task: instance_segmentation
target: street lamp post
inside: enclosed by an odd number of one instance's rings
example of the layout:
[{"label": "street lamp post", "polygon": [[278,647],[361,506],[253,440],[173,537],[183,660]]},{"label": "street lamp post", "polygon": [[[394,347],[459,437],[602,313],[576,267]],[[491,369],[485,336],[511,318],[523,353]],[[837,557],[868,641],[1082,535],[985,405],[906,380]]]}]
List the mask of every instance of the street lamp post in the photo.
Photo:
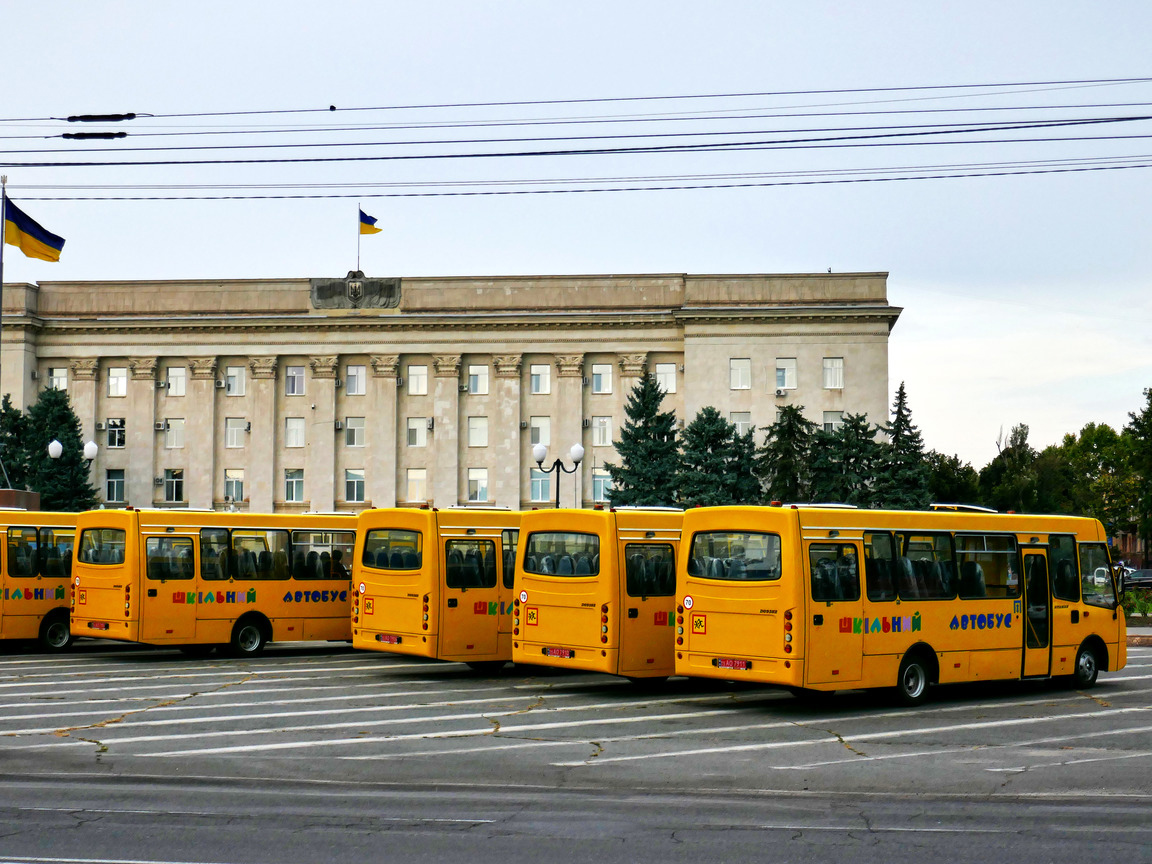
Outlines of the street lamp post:
[{"label": "street lamp post", "polygon": [[[569,455],[573,464],[572,468],[566,468],[558,457],[549,468],[545,469],[543,463],[547,455],[547,447],[543,444],[536,444],[533,448],[533,456],[540,470],[547,474],[556,473],[557,477],[556,500],[556,509],[560,508],[560,479],[561,473],[576,474],[585,454],[584,448],[578,443],[571,447]],[[574,489],[574,499],[576,507],[579,508],[578,495],[578,484]]]},{"label": "street lamp post", "polygon": [[[99,451],[99,447],[95,442],[90,440],[83,446],[83,457],[86,461],[86,468],[90,468],[91,464],[97,456]],[[49,444],[47,448],[49,457],[56,460],[63,455],[63,445],[58,440],[54,439]]]}]

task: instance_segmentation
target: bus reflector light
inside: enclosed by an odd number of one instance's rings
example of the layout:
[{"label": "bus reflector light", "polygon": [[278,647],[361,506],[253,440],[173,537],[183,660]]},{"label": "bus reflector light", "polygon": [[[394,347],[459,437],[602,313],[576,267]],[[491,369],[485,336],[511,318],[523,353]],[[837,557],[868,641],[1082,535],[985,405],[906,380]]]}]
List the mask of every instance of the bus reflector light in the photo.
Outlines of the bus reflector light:
[{"label": "bus reflector light", "polygon": [[787,653],[791,653],[792,651],[792,645],[790,644],[786,644],[784,648],[785,652]]},{"label": "bus reflector light", "polygon": [[677,605],[677,610],[678,614],[683,614],[684,612],[684,607],[681,605]]},{"label": "bus reflector light", "polygon": [[683,636],[678,636],[676,640],[677,645],[682,645],[684,641]]},{"label": "bus reflector light", "polygon": [[608,629],[607,625],[602,625],[602,633],[607,633]]},{"label": "bus reflector light", "polygon": [[520,627],[516,626],[513,631],[514,635],[519,635],[519,628]]},{"label": "bus reflector light", "polygon": [[790,643],[792,640],[792,634],[790,633],[786,633],[784,637],[786,643]]},{"label": "bus reflector light", "polygon": [[787,631],[791,631],[792,627],[792,626],[791,622],[786,622],[784,626],[784,630],[787,632]]},{"label": "bus reflector light", "polygon": [[425,630],[427,630],[429,626],[427,622],[425,622],[422,624],[422,628]]},{"label": "bus reflector light", "polygon": [[608,605],[606,604],[602,604],[601,608],[601,612],[603,613],[607,613],[608,611]]},{"label": "bus reflector light", "polygon": [[601,638],[601,642],[603,643],[607,643],[608,639],[607,635],[602,635]]},{"label": "bus reflector light", "polygon": [[683,624],[683,617],[682,615],[678,615],[676,621],[677,619],[677,624]]},{"label": "bus reflector light", "polygon": [[601,622],[602,620],[602,624],[606,624],[608,620],[608,619],[607,615],[602,615]]},{"label": "bus reflector light", "polygon": [[784,614],[784,617],[786,621],[790,621],[791,620],[793,616],[791,610],[786,610]]}]

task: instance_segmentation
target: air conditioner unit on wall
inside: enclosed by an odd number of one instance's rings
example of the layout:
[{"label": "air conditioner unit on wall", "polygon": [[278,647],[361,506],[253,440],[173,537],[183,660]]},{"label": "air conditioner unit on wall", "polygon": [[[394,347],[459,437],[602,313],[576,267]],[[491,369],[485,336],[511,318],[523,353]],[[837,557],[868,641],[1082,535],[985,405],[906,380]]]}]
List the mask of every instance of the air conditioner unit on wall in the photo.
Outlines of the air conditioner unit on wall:
[{"label": "air conditioner unit on wall", "polygon": [[107,427],[105,422],[97,422],[95,425],[95,429],[98,431],[105,431]]},{"label": "air conditioner unit on wall", "polygon": [[343,380],[339,378],[338,378],[336,379],[335,380],[335,385],[333,385],[337,388],[341,388],[343,385]]},{"label": "air conditioner unit on wall", "polygon": [[401,376],[397,376],[396,381],[397,386],[403,386],[404,382],[404,378]]},{"label": "air conditioner unit on wall", "polygon": [[582,419],[582,424],[583,428],[589,428],[591,425],[591,420],[587,418]]},{"label": "air conditioner unit on wall", "polygon": [[226,389],[226,381],[217,379],[215,383],[216,389]]},{"label": "air conditioner unit on wall", "polygon": [[434,418],[427,418],[427,430],[434,430]]},{"label": "air conditioner unit on wall", "polygon": [[158,432],[161,431],[166,431],[168,428],[168,423],[165,421],[156,421],[154,424],[154,430]]},{"label": "air conditioner unit on wall", "polygon": [[784,388],[775,388],[775,397],[783,397],[787,395],[787,390]]},{"label": "air conditioner unit on wall", "polygon": [[167,389],[169,386],[168,382],[164,381],[156,381],[156,389],[160,390]]},{"label": "air conditioner unit on wall", "polygon": [[32,380],[38,380],[39,376],[38,370],[34,369],[31,369],[30,376]]},{"label": "air conditioner unit on wall", "polygon": [[338,431],[344,429],[344,423],[340,420],[335,420],[335,429]]},{"label": "air conditioner unit on wall", "polygon": [[527,429],[529,425],[528,421],[526,421],[522,420],[521,422],[520,420],[520,428],[523,429]]},{"label": "air conditioner unit on wall", "polygon": [[154,478],[153,482],[155,486],[159,487],[164,485],[164,478],[159,476]]}]

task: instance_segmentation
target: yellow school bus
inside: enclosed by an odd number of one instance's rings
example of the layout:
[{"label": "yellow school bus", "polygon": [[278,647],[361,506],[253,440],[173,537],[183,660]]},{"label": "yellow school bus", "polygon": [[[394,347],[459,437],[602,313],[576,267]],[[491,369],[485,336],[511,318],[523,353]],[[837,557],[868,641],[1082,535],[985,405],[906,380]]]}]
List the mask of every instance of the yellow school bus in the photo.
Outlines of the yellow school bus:
[{"label": "yellow school bus", "polygon": [[178,647],[190,654],[204,654],[216,645],[228,645],[237,656],[258,656],[270,641],[350,640],[350,563],[355,545],[355,515],[280,515],[178,510],[128,510],[92,510],[78,515],[76,526],[78,538],[73,566],[72,635]]},{"label": "yellow school bus", "polygon": [[796,693],[889,687],[905,705],[922,702],[931,684],[1064,676],[1081,688],[1093,685],[1100,670],[1116,671],[1126,664],[1126,627],[1118,604],[1106,536],[1098,520],[1074,517],[963,512],[907,512],[815,507],[739,507],[695,508],[684,515],[685,550],[677,569],[676,666],[677,674],[763,682],[791,687]]},{"label": "yellow school bus", "polygon": [[521,513],[487,508],[434,509],[393,508],[363,510],[358,519],[352,614],[352,641],[356,648],[463,662],[480,671],[496,671],[511,659],[511,610],[513,567]]},{"label": "yellow school bus", "polygon": [[76,519],[75,513],[40,512],[6,509],[0,511],[5,537],[0,577],[0,640],[37,640],[44,650],[56,652],[66,650],[72,643],[69,621],[69,592]]},{"label": "yellow school bus", "polygon": [[674,673],[673,634],[676,561],[680,545],[683,511],[667,509],[618,508],[607,510],[545,510],[525,513],[521,524],[522,540],[517,559],[512,655],[515,662],[603,672],[635,679],[661,679]]}]

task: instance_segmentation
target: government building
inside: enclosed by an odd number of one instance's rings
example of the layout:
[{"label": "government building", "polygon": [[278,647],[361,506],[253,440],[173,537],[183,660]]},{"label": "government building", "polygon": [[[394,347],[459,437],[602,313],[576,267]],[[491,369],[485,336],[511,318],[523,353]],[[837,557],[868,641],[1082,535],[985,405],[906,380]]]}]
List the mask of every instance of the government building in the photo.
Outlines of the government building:
[{"label": "government building", "polygon": [[[352,272],[345,278],[7,284],[3,289],[2,390],[27,409],[42,388],[66,389],[87,439],[100,445],[91,469],[92,483],[110,506],[246,509],[255,512],[344,511],[415,504],[535,507],[604,501],[611,486],[603,464],[617,460],[614,446],[629,393],[645,368],[656,376],[681,424],[712,405],[741,429],[769,426],[781,405],[802,405],[808,419],[832,429],[845,412],[864,413],[875,424],[888,419],[888,338],[901,310],[886,301],[886,274],[535,276],[377,279]],[[540,472],[532,454],[537,442],[548,446],[545,469],[579,443],[586,453],[575,475]]]}]

